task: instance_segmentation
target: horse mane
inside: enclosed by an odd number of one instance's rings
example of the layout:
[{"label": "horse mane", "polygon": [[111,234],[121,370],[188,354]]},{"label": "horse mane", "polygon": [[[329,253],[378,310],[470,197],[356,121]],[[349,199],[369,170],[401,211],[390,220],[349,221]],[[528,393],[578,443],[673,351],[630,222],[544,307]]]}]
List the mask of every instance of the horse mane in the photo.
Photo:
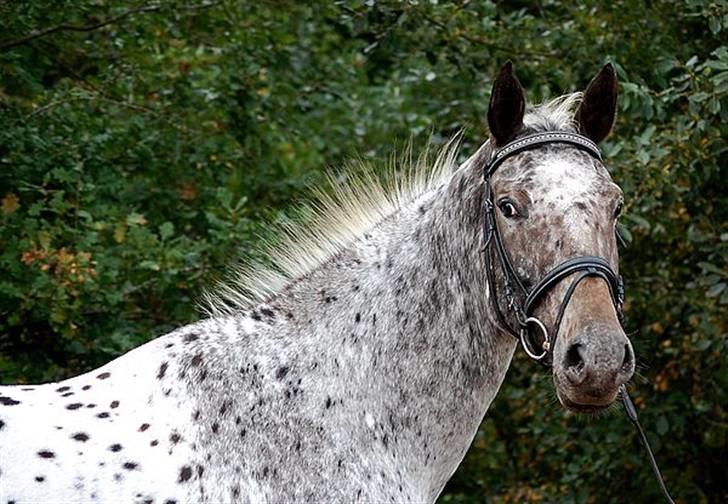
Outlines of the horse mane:
[{"label": "horse mane", "polygon": [[[279,293],[294,280],[311,272],[350,246],[353,242],[386,218],[424,194],[435,189],[451,177],[456,169],[461,135],[457,134],[440,148],[429,142],[421,155],[414,157],[410,145],[403,154],[391,158],[384,177],[379,177],[370,162],[359,160],[340,171],[328,173],[328,188],[314,190],[314,202],[297,208],[295,219],[285,219],[273,225],[271,236],[276,236],[275,241],[261,239],[259,247],[259,256],[268,258],[265,262],[243,259],[234,267],[228,280],[219,282],[216,288],[203,293],[201,307],[209,316],[225,316],[254,307]],[[574,129],[574,110],[581,98],[581,92],[561,96],[543,104],[528,109],[524,117],[524,126],[537,131]]]}]

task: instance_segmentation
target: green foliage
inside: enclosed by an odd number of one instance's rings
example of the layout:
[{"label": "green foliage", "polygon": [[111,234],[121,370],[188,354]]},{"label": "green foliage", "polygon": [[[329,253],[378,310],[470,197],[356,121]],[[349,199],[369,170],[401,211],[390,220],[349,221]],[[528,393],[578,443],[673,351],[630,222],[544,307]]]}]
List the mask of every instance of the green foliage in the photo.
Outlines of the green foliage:
[{"label": "green foliage", "polygon": [[[628,202],[620,231],[630,245],[622,254],[628,293],[628,328],[643,366],[633,392],[672,493],[682,502],[726,502],[728,495],[725,467],[728,421],[727,325],[728,245],[725,126],[728,118],[728,3],[724,0],[580,2],[522,0],[514,2],[246,2],[193,0],[143,4],[99,0],[0,2],[0,382],[5,383],[60,379],[90,369],[171,328],[197,318],[196,298],[265,233],[265,226],[322,181],[324,170],[354,156],[383,160],[408,137],[421,145],[430,135],[439,143],[465,127],[465,153],[481,142],[490,80],[503,60],[512,58],[532,101],[582,88],[604,61],[616,62],[622,83],[619,123],[604,148]],[[630,425],[619,413],[587,421],[568,414],[554,403],[550,380],[520,355],[464,463],[440,498],[444,502],[589,502],[658,501],[658,491]]]}]

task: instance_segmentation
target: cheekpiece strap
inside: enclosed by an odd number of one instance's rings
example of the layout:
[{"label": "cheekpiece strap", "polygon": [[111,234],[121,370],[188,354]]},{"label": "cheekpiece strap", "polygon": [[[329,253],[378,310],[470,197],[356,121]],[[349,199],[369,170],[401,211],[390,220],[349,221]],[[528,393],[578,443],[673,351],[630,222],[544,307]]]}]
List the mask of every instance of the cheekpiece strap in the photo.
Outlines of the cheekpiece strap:
[{"label": "cheekpiece strap", "polygon": [[588,138],[580,134],[560,131],[554,131],[550,132],[543,132],[531,134],[509,143],[494,152],[484,169],[484,174],[487,179],[496,169],[499,165],[509,157],[518,153],[538,147],[545,144],[561,143],[572,145],[586,152],[595,158],[601,161],[602,159],[598,146]]}]

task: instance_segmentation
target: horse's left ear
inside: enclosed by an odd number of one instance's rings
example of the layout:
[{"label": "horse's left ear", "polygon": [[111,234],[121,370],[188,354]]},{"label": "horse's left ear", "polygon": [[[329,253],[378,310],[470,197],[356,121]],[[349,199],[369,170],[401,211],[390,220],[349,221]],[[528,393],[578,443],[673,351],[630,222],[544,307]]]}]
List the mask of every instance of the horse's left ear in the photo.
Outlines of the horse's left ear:
[{"label": "horse's left ear", "polygon": [[608,63],[592,80],[584,93],[583,100],[575,116],[576,124],[579,132],[596,143],[600,142],[609,134],[615,121],[617,104],[618,84],[616,73],[612,64]]}]

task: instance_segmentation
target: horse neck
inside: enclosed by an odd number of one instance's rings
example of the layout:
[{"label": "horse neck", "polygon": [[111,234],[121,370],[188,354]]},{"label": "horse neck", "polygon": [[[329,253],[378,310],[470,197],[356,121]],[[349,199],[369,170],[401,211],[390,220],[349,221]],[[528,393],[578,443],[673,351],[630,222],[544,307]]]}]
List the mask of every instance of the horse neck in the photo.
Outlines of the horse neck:
[{"label": "horse neck", "polygon": [[390,216],[340,254],[284,291],[271,305],[290,314],[297,324],[296,345],[316,354],[316,362],[338,377],[333,384],[361,411],[367,411],[367,420],[400,426],[399,432],[389,436],[388,449],[394,450],[393,437],[400,443],[397,461],[432,482],[431,494],[437,495],[460,462],[503,379],[515,346],[510,338],[497,331],[487,314],[486,281],[482,251],[483,245],[482,219],[483,191],[480,174],[472,160],[467,162],[443,185],[423,195]]}]

